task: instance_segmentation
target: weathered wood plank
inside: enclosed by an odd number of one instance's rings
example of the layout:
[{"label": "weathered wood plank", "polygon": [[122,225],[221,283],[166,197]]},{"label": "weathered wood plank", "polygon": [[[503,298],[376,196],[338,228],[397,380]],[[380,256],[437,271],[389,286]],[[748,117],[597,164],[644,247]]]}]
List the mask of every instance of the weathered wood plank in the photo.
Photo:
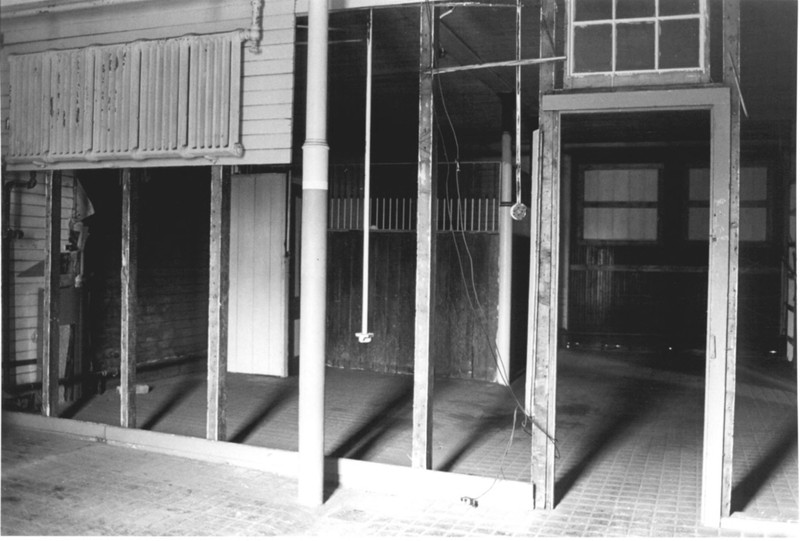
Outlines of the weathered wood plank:
[{"label": "weathered wood plank", "polygon": [[231,195],[230,182],[230,168],[221,166],[213,166],[211,170],[211,179],[209,281],[208,362],[207,403],[207,423],[206,438],[214,440],[226,440],[226,393],[228,321],[230,222]]},{"label": "weathered wood plank", "polygon": [[45,233],[46,241],[44,253],[44,298],[42,316],[42,402],[43,414],[47,416],[58,416],[59,367],[60,335],[59,325],[60,299],[60,256],[62,179],[60,171],[48,171],[45,175],[45,197],[47,213],[45,221]]},{"label": "weathered wood plank", "polygon": [[435,66],[436,46],[436,24],[435,9],[430,5],[422,4],[420,8],[420,59],[419,94],[418,161],[417,252],[416,257],[414,375],[412,449],[412,467],[430,469],[432,465],[433,389],[434,363],[432,357],[431,335],[435,295],[436,239],[436,202],[434,112],[433,76],[430,71]]},{"label": "weathered wood plank", "polygon": [[729,233],[727,261],[721,263],[727,267],[727,313],[726,320],[727,330],[724,371],[724,406],[722,424],[722,473],[721,518],[731,515],[731,505],[733,474],[733,450],[737,329],[739,230],[740,182],[740,135],[741,131],[740,82],[740,0],[724,0],[723,6],[723,80],[731,89],[730,126],[730,152],[729,219]]},{"label": "weathered wood plank", "polygon": [[120,348],[120,426],[127,428],[136,428],[136,387],[138,290],[138,228],[139,178],[132,178],[131,169],[122,169],[121,269],[120,271],[121,287]]},{"label": "weathered wood plank", "polygon": [[[132,40],[125,33],[138,34],[132,39],[143,39],[142,34],[152,35],[157,38],[183,34],[231,30],[249,27],[251,16],[251,3],[238,1],[216,2],[206,0],[205,5],[172,3],[166,5],[114,6],[101,7],[93,10],[76,10],[71,13],[54,13],[7,19],[1,26],[7,44],[54,40],[79,39],[89,44],[100,43],[104,40],[114,40],[118,43]],[[294,15],[289,2],[266,2],[261,25],[265,34],[278,30],[291,29],[294,24]],[[209,27],[222,29],[209,31]]]},{"label": "weathered wood plank", "polygon": [[[557,333],[559,214],[559,191],[560,113],[544,112],[542,96],[555,88],[555,65],[545,64],[540,67],[539,78],[540,100],[539,128],[542,152],[540,160],[538,234],[531,237],[531,253],[537,256],[531,263],[537,266],[536,281],[531,283],[530,303],[536,302],[533,338],[533,370],[530,394],[533,423],[531,453],[531,478],[533,486],[533,504],[535,509],[552,509],[554,502],[554,476],[555,390]],[[540,49],[542,57],[555,56],[555,44],[552,40],[556,33],[556,0],[548,0],[542,4]]]}]

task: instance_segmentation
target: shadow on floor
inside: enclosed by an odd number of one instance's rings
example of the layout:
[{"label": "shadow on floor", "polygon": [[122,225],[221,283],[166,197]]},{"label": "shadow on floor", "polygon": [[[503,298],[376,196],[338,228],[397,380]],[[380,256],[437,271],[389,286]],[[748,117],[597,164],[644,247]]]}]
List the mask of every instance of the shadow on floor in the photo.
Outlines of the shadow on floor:
[{"label": "shadow on floor", "polygon": [[413,386],[411,382],[404,382],[395,392],[389,400],[354,432],[347,436],[342,443],[338,444],[330,456],[338,458],[363,459],[379,442],[381,438],[394,427],[410,417],[413,394]]},{"label": "shadow on floor", "polygon": [[780,431],[780,436],[776,438],[771,446],[761,459],[733,489],[731,499],[731,512],[737,512],[744,511],[750,502],[769,481],[773,475],[781,466],[797,445],[798,431],[797,419],[796,415],[792,415],[784,424]]},{"label": "shadow on floor", "polygon": [[205,380],[198,378],[190,378],[181,385],[177,386],[176,391],[171,395],[167,401],[160,405],[158,409],[145,421],[141,424],[140,428],[146,430],[152,429],[181,403],[192,395],[198,387],[205,385]]},{"label": "shadow on floor", "polygon": [[249,418],[235,434],[231,436],[229,441],[235,443],[244,443],[256,430],[261,425],[282,405],[298,394],[298,390],[296,386],[286,386],[279,389],[277,392],[271,393],[267,400],[265,400],[261,408]]},{"label": "shadow on floor", "polygon": [[[581,451],[582,455],[579,460],[566,471],[555,483],[554,503],[557,505],[583,475],[588,473],[590,466],[605,452],[613,449],[623,443],[623,436],[632,426],[648,417],[649,414],[665,401],[673,386],[668,384],[631,378],[623,378],[623,382],[609,391],[608,396],[613,398],[612,408],[601,418],[603,424],[582,439]],[[573,405],[571,411],[583,416],[589,416],[590,410]],[[563,411],[571,406],[562,406]]]},{"label": "shadow on floor", "polygon": [[[461,440],[458,447],[435,469],[439,471],[450,472],[456,467],[461,459],[471,451],[477,449],[483,443],[488,440],[499,431],[507,428],[510,439],[514,417],[513,413],[499,413],[494,415],[483,415],[477,418],[477,422],[473,423],[464,431],[465,435]],[[523,416],[519,414],[516,420],[516,425],[514,429],[518,435],[524,435],[523,430],[520,425]],[[499,462],[498,467],[501,475],[503,464]]]},{"label": "shadow on floor", "polygon": [[88,393],[79,399],[71,403],[60,413],[59,417],[67,419],[72,419],[96,398],[97,395],[93,394],[89,395]]}]

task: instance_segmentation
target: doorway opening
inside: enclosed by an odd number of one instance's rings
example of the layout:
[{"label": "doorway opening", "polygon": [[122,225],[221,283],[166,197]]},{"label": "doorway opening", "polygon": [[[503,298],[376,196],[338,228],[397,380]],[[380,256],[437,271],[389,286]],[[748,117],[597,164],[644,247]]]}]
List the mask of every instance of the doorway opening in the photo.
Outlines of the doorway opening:
[{"label": "doorway opening", "polygon": [[561,116],[561,160],[558,384],[556,435],[559,444],[555,486],[556,503],[599,485],[609,485],[608,496],[622,500],[650,494],[666,507],[677,499],[699,505],[703,448],[703,406],[705,379],[706,308],[708,297],[708,202],[710,158],[710,116],[707,110],[620,113],[582,113]]}]

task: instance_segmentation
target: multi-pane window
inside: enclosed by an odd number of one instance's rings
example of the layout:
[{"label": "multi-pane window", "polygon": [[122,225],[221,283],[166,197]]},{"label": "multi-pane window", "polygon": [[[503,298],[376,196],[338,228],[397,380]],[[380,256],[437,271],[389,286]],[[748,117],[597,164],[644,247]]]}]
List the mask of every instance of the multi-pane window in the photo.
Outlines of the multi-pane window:
[{"label": "multi-pane window", "polygon": [[623,167],[593,168],[585,170],[583,176],[583,239],[587,241],[657,241],[658,234],[659,168],[646,166],[644,167]]},{"label": "multi-pane window", "polygon": [[[753,167],[742,167],[740,171],[740,211],[739,226],[740,240],[747,242],[764,242],[768,240],[768,168],[763,165]],[[691,168],[689,172],[689,189],[688,240],[707,240],[709,233],[709,168]]]},{"label": "multi-pane window", "polygon": [[698,81],[707,76],[705,37],[707,30],[707,0],[571,0],[569,12],[569,56],[567,84],[575,86],[624,82],[632,84],[667,82]]}]

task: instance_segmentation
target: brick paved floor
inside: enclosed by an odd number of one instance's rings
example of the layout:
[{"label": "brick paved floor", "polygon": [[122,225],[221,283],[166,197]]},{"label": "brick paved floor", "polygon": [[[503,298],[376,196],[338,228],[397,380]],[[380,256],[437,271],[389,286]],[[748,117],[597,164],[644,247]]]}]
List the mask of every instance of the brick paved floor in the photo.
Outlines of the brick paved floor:
[{"label": "brick paved floor", "polygon": [[[556,535],[566,519],[576,535],[696,535],[700,492],[703,392],[702,360],[690,357],[656,358],[626,352],[609,355],[569,350],[559,356],[556,482],[557,509],[521,530],[538,535]],[[795,381],[772,365],[742,365],[737,375],[736,434],[734,441],[734,510],[746,516],[796,521],[798,516],[797,413]],[[494,384],[438,379],[435,386],[434,468],[487,477],[487,489],[494,477],[529,481],[530,437],[519,424],[512,429],[514,399],[506,388]],[[326,455],[394,464],[409,465],[411,418],[411,378],[329,369],[326,386]],[[231,374],[229,378],[228,439],[253,445],[296,451],[297,439],[297,378],[282,379]],[[150,430],[203,437],[206,387],[201,374],[180,376],[154,382],[152,393],[138,396],[139,425]],[[73,418],[117,425],[119,396],[112,390],[90,401]],[[441,530],[438,522],[414,516],[421,529]],[[518,398],[523,395],[521,380],[512,387]],[[461,502],[445,504],[442,515],[452,506],[461,511]],[[380,532],[395,532],[388,522]],[[469,509],[475,518],[483,511]]]},{"label": "brick paved floor", "polygon": [[298,535],[351,538],[355,536],[546,536],[550,537],[611,536],[729,537],[741,535],[736,531],[707,529],[696,526],[696,508],[660,509],[652,499],[637,498],[608,508],[587,490],[571,491],[553,512],[504,513],[480,507],[474,508],[457,501],[434,501],[421,494],[415,499],[338,488],[322,507],[312,509],[295,504],[296,482],[292,479],[237,467],[208,463],[21,428],[3,429],[1,529],[2,535],[170,535],[193,536],[222,535]]}]

